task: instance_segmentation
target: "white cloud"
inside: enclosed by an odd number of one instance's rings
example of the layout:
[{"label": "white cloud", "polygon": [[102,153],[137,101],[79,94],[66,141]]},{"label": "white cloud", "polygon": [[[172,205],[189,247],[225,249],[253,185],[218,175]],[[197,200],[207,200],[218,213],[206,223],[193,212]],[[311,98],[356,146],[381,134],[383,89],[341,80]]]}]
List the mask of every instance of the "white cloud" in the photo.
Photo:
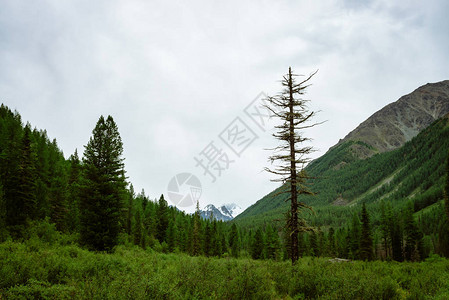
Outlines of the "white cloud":
[{"label": "white cloud", "polygon": [[279,81],[290,65],[298,73],[307,74],[320,68],[307,95],[313,109],[322,111],[318,118],[328,122],[308,132],[321,154],[378,109],[425,83],[447,79],[449,62],[446,51],[449,45],[447,7],[445,1],[412,1],[397,3],[385,0],[371,1],[259,2],[159,1],[43,1],[23,2],[10,0],[2,2],[0,13],[0,99],[37,127],[47,129],[50,137],[55,137],[67,156],[77,148],[81,153],[100,114],[113,115],[123,136],[128,174],[136,189],[145,188],[152,198],[164,193],[169,179],[178,172],[197,172],[204,185],[203,203],[239,202],[242,207],[248,207],[276,185],[268,184],[269,174],[260,173],[269,154],[261,149],[275,142],[266,134],[255,142],[215,184],[209,184],[192,159],[230,123],[261,90],[274,95],[279,89]]}]

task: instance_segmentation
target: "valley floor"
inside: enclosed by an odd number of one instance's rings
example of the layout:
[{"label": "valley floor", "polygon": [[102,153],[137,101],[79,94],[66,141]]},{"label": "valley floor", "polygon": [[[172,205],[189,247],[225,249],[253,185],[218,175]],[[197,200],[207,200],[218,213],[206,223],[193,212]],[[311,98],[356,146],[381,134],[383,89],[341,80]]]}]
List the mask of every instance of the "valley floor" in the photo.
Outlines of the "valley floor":
[{"label": "valley floor", "polygon": [[289,262],[261,261],[246,259],[193,257],[182,254],[165,254],[130,246],[118,246],[112,254],[89,252],[68,241],[60,241],[50,244],[38,239],[31,239],[21,243],[6,241],[0,245],[0,299],[214,299],[374,299],[449,299],[449,260],[434,256],[421,263],[373,262],[333,262],[325,258],[302,257],[294,268]]}]

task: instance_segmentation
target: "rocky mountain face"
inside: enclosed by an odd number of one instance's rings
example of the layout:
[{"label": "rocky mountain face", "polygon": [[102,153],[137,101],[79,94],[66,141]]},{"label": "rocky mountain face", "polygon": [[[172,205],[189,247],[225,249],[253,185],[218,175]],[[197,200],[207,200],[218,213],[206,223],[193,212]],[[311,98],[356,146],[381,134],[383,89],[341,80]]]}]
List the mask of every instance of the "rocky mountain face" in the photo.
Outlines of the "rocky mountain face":
[{"label": "rocky mountain face", "polygon": [[216,207],[212,204],[207,205],[204,209],[200,211],[200,216],[205,219],[207,219],[211,218],[211,216],[215,219],[219,221],[229,221],[233,219],[239,214],[243,211],[239,206],[234,203],[230,203],[232,204],[225,204],[221,206],[218,208]]},{"label": "rocky mountain face", "polygon": [[372,115],[344,138],[340,140],[337,146],[347,141],[360,141],[366,144],[366,147],[359,144],[354,144],[352,151],[358,158],[366,158],[376,153],[390,151],[399,148],[414,137],[422,130],[449,112],[449,80],[445,80],[437,83],[430,83],[420,87],[411,93],[402,97],[398,100],[386,106]]}]

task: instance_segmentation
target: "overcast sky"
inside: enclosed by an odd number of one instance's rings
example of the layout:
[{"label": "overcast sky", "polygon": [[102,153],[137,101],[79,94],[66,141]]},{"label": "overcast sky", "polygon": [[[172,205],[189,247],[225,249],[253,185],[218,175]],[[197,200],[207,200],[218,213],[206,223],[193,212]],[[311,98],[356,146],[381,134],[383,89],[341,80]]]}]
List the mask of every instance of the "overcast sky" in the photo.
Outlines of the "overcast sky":
[{"label": "overcast sky", "polygon": [[[263,149],[277,144],[270,135],[270,124],[260,127],[243,111],[262,92],[272,95],[280,90],[279,81],[290,65],[297,74],[307,74],[319,69],[306,96],[310,101],[310,109],[321,111],[316,120],[328,122],[304,133],[312,138],[316,151],[313,158],[321,155],[374,112],[424,84],[449,79],[449,1],[435,1],[239,1],[40,1],[0,0],[0,101],[19,112],[25,121],[40,129],[46,129],[50,138],[55,138],[67,157],[77,149],[82,152],[100,115],[112,115],[117,123],[124,143],[125,166],[130,180],[138,192],[143,188],[152,199],[166,193],[169,181],[175,174],[186,172],[196,175],[202,185],[201,205],[235,202],[244,209],[278,186],[268,180],[273,176],[262,171],[270,153]],[[216,170],[216,182],[196,164],[195,157],[206,162],[203,150],[207,149],[211,142],[220,150],[221,163],[232,161],[219,177]],[[251,132],[248,148],[242,138],[236,154],[225,144],[227,129],[237,128],[234,121],[238,116],[239,128],[246,125],[247,133]]]}]

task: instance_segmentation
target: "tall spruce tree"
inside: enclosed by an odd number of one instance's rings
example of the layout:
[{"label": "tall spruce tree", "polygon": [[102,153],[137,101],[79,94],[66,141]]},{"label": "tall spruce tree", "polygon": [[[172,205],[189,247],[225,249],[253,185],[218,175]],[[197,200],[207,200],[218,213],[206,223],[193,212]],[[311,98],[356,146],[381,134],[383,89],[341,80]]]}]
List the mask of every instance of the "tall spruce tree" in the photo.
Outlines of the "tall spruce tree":
[{"label": "tall spruce tree", "polygon": [[252,236],[251,247],[251,255],[253,259],[262,259],[263,257],[264,243],[262,232],[260,228],[258,228],[254,234],[253,238]]},{"label": "tall spruce tree", "polygon": [[163,195],[162,194],[159,200],[156,215],[157,213],[157,226],[156,237],[159,241],[161,244],[165,241],[166,241],[167,236],[167,232],[169,224],[169,210],[167,201],[165,200]]},{"label": "tall spruce tree", "polygon": [[333,227],[330,227],[328,234],[328,252],[329,256],[333,257],[335,256],[337,251],[336,250],[335,233],[335,231]]},{"label": "tall spruce tree", "polygon": [[413,204],[410,202],[405,212],[404,219],[404,239],[405,237],[404,255],[405,259],[409,261],[417,261],[421,259],[419,251],[420,249],[422,234],[419,230],[416,222],[413,215]]},{"label": "tall spruce tree", "polygon": [[199,202],[197,201],[196,211],[195,212],[193,218],[193,226],[191,242],[192,240],[192,246],[191,251],[192,255],[197,256],[201,254],[201,224],[200,213]]},{"label": "tall spruce tree", "polygon": [[349,245],[350,255],[352,259],[358,259],[359,257],[360,244],[361,232],[361,225],[360,220],[356,213],[354,213],[351,226],[349,240]]},{"label": "tall spruce tree", "polygon": [[372,260],[373,258],[373,241],[370,224],[369,215],[367,211],[365,203],[363,203],[361,215],[361,221],[362,225],[361,227],[360,246],[359,255],[360,259],[365,260]]},{"label": "tall spruce tree", "polygon": [[281,177],[272,181],[279,181],[285,184],[282,192],[289,194],[290,208],[287,223],[287,227],[290,232],[291,246],[290,254],[293,265],[298,259],[298,233],[309,228],[299,216],[301,209],[306,208],[310,208],[302,202],[298,201],[298,195],[305,194],[313,194],[306,188],[306,180],[309,178],[304,170],[305,165],[311,160],[307,156],[313,151],[312,147],[303,145],[303,143],[311,140],[301,134],[301,130],[317,125],[309,123],[315,112],[310,112],[307,107],[308,100],[304,100],[300,96],[304,94],[305,90],[308,86],[308,81],[317,73],[315,72],[298,83],[296,80],[297,75],[293,74],[290,67],[288,73],[281,82],[283,89],[281,93],[276,96],[267,98],[268,103],[266,107],[272,114],[284,123],[274,127],[279,130],[272,135],[283,143],[274,149],[274,153],[270,158],[271,163],[280,161],[280,165],[275,166],[273,169],[265,168],[265,170]]},{"label": "tall spruce tree", "polygon": [[36,203],[36,172],[34,162],[34,154],[32,149],[31,132],[30,126],[28,124],[24,130],[24,134],[21,143],[21,152],[19,166],[17,174],[17,193],[12,206],[8,206],[9,219],[10,231],[14,237],[19,238],[23,236],[27,221],[33,219],[37,216],[36,211],[37,210]]},{"label": "tall spruce tree", "polygon": [[68,209],[69,211],[67,219],[68,224],[68,228],[70,232],[80,232],[80,215],[79,211],[80,203],[81,172],[81,163],[79,159],[77,150],[75,150],[74,154],[71,155],[69,159],[70,165],[69,171],[68,186]]},{"label": "tall spruce tree", "polygon": [[6,202],[4,197],[3,190],[1,182],[0,183],[0,243],[6,240],[8,233],[6,229]]},{"label": "tall spruce tree", "polygon": [[239,238],[237,226],[234,222],[231,227],[231,230],[229,236],[229,245],[232,257],[238,257],[239,251]]},{"label": "tall spruce tree", "polygon": [[266,234],[267,238],[266,242],[267,246],[267,258],[271,259],[275,259],[279,257],[279,246],[280,248],[279,241],[279,235],[277,231],[270,224],[266,226]]},{"label": "tall spruce tree", "polygon": [[51,222],[56,225],[57,230],[62,231],[67,231],[69,226],[68,202],[68,184],[67,173],[62,163],[57,163],[55,167],[55,172],[53,176],[50,181],[51,185],[50,186],[49,200],[50,206],[50,216]]},{"label": "tall spruce tree", "polygon": [[120,222],[123,205],[123,200],[126,194],[126,182],[124,166],[122,155],[123,153],[123,144],[116,124],[111,116],[108,116],[106,120],[101,115],[93,131],[93,135],[85,147],[83,162],[84,179],[80,204],[81,218],[81,243],[91,249],[101,251],[110,251],[118,243],[118,235],[121,227]]},{"label": "tall spruce tree", "polygon": [[[446,177],[444,190],[445,204],[445,210],[448,223],[449,223],[449,153],[446,162]],[[449,236],[449,233],[448,234]]]}]

